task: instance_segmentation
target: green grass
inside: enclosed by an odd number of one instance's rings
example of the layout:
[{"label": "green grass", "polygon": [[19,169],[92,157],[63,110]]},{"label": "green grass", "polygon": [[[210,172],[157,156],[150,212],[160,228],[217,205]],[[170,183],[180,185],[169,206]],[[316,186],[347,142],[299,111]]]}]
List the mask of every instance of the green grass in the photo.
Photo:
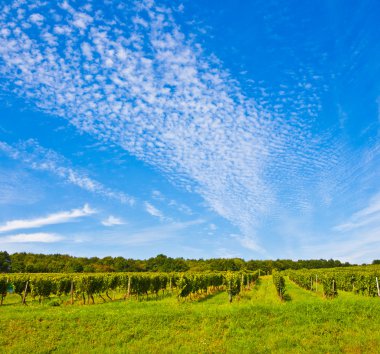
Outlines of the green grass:
[{"label": "green grass", "polygon": [[41,305],[31,303],[27,306],[9,304],[14,300],[19,301],[18,297],[8,298],[4,306],[0,308],[0,343],[1,353],[116,353],[285,353],[378,353],[380,344],[380,299],[363,297],[345,293],[333,300],[325,300],[318,294],[307,292],[287,280],[287,287],[291,300],[282,303],[278,298],[270,277],[263,277],[255,287],[229,305],[227,293],[221,293],[200,301],[179,303],[175,297],[167,297],[158,301],[118,301],[92,305],[81,305],[52,307],[46,302]]}]

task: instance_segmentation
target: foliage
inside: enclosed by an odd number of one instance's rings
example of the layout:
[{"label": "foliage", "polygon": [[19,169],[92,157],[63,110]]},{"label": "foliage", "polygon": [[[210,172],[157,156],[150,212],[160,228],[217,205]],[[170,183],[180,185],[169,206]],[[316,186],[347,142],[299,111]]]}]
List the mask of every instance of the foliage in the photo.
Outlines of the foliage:
[{"label": "foliage", "polygon": [[318,269],[310,270],[286,271],[290,279],[302,287],[308,290],[315,290],[318,284],[322,284],[323,293],[326,298],[333,298],[337,296],[339,290],[350,292],[367,296],[378,296],[377,282],[376,277],[380,282],[380,268],[375,265],[371,266],[363,266],[343,268],[325,269],[327,270]]},{"label": "foliage", "polygon": [[279,272],[275,271],[272,275],[273,278],[273,282],[275,286],[278,296],[283,300],[286,292],[285,280],[284,278]]},{"label": "foliage", "polygon": [[94,296],[99,296],[105,302],[107,298],[111,299],[109,292],[114,290],[123,291],[126,298],[134,295],[138,298],[144,295],[148,296],[154,294],[157,298],[160,291],[164,293],[167,288],[171,291],[175,288],[178,298],[206,295],[219,290],[225,285],[232,298],[242,290],[244,285],[247,286],[258,278],[258,272],[242,272],[236,273],[212,272],[202,273],[95,273],[81,274],[69,273],[65,274],[59,273],[48,273],[10,274],[1,278],[0,289],[6,289],[7,282],[11,282],[14,287],[14,291],[24,300],[29,294],[40,301],[53,295],[60,297],[64,295],[70,295],[71,301],[80,300],[84,303],[95,302]]},{"label": "foliage", "polygon": [[271,274],[273,269],[283,270],[288,269],[345,267],[350,265],[347,263],[342,263],[337,260],[300,260],[296,261],[288,260],[254,260],[246,261],[240,258],[230,258],[194,259],[172,258],[161,254],[146,260],[142,260],[126,259],[122,257],[112,257],[108,256],[103,258],[93,257],[89,258],[81,257],[73,257],[68,255],[52,254],[51,255],[27,253],[16,253],[9,255],[5,252],[0,252],[0,266],[5,254],[7,260],[5,266],[3,264],[3,272],[7,272],[11,271],[15,273],[87,273],[91,272],[95,273],[116,272],[179,272],[190,271],[194,272],[227,271],[256,271],[260,270],[261,274]]},{"label": "foliage", "polygon": [[336,282],[333,275],[328,274],[324,274],[321,278],[321,282],[323,287],[323,293],[325,297],[330,299],[334,298],[339,295],[338,294]]},{"label": "foliage", "polygon": [[0,273],[7,273],[11,271],[11,256],[5,251],[0,251]]},{"label": "foliage", "polygon": [[2,305],[4,299],[7,294],[8,282],[8,280],[6,276],[1,276],[0,274],[0,305]]},{"label": "foliage", "polygon": [[241,286],[241,279],[240,275],[232,272],[227,272],[225,279],[226,289],[229,296],[229,302],[232,302],[233,296],[237,296],[240,292]]}]

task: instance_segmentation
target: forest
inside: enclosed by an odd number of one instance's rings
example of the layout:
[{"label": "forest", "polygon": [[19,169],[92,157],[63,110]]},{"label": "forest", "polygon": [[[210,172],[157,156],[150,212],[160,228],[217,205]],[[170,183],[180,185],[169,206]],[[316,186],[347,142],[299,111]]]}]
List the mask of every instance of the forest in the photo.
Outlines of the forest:
[{"label": "forest", "polygon": [[296,261],[287,259],[267,260],[245,260],[241,258],[223,258],[195,259],[173,258],[162,254],[143,260],[121,257],[113,257],[109,256],[101,258],[97,257],[76,257],[68,255],[54,254],[38,254],[21,252],[10,254],[6,251],[0,251],[0,272],[7,273],[80,273],[119,272],[179,272],[190,271],[194,272],[213,271],[236,271],[245,270],[252,271],[261,270],[262,272],[270,274],[273,269],[279,270],[294,269],[307,269],[328,268],[352,266],[353,264],[347,262],[343,263],[338,260],[329,259],[307,260],[298,260]]}]

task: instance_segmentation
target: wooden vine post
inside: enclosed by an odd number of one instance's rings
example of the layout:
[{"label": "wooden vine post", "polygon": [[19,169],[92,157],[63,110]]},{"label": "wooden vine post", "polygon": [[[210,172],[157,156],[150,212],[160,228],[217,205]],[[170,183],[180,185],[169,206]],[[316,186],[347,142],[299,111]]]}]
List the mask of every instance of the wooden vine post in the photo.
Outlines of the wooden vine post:
[{"label": "wooden vine post", "polygon": [[26,299],[27,291],[29,283],[29,280],[27,280],[25,288],[23,297],[22,302],[25,306],[26,304]]},{"label": "wooden vine post", "polygon": [[131,282],[131,276],[128,277],[128,282],[127,295],[128,299],[130,296]]},{"label": "wooden vine post", "polygon": [[315,289],[315,292],[317,292],[318,276],[316,273]]},{"label": "wooden vine post", "polygon": [[73,280],[71,280],[71,287],[70,291],[71,297],[71,305],[75,304],[74,303],[74,293]]},{"label": "wooden vine post", "polygon": [[229,296],[229,302],[232,303],[232,280],[229,280],[228,286],[229,286],[228,294]]}]

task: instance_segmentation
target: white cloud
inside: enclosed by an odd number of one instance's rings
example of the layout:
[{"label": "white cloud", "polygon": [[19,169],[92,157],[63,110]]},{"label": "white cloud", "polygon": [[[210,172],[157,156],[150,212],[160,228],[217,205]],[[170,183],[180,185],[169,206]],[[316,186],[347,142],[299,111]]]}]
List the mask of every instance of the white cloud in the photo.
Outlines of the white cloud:
[{"label": "white cloud", "polygon": [[304,257],[314,258],[318,258],[314,255],[322,255],[326,259],[330,258],[337,259],[354,263],[360,263],[364,262],[371,263],[373,259],[379,259],[380,239],[380,226],[379,224],[369,228],[350,233],[340,233],[339,235],[335,235],[325,242],[321,243],[320,238],[316,239],[315,243],[304,246],[301,250],[307,255]]},{"label": "white cloud", "polygon": [[74,16],[73,25],[83,30],[87,28],[93,22],[93,18],[88,15],[84,13],[76,12],[74,12]]},{"label": "white cloud", "polygon": [[243,247],[261,254],[265,254],[266,252],[259,244],[256,240],[256,238],[244,235],[236,235],[234,234],[230,236],[234,238],[243,246]]},{"label": "white cloud", "polygon": [[178,211],[184,214],[188,215],[192,215],[193,213],[192,209],[185,204],[177,202],[176,200],[170,200],[168,203],[169,206],[172,207]]},{"label": "white cloud", "polygon": [[44,19],[44,18],[41,14],[37,13],[32,14],[29,18],[30,22],[31,22],[39,26],[43,24],[42,23]]},{"label": "white cloud", "polygon": [[155,191],[152,191],[152,196],[155,200],[164,201],[165,199],[165,198],[161,192],[157,190],[153,190]]},{"label": "white cloud", "polygon": [[368,206],[361,210],[357,212],[353,215],[353,219],[356,220],[368,217],[376,213],[380,213],[380,193],[372,198]]},{"label": "white cloud", "polygon": [[135,201],[133,198],[120,191],[115,191],[108,188],[99,182],[89,177],[86,172],[77,170],[72,167],[70,162],[64,157],[51,149],[47,149],[41,146],[33,139],[29,139],[29,140],[21,142],[12,146],[4,142],[0,141],[0,151],[6,154],[13,159],[23,162],[27,167],[32,169],[50,172],[66,181],[66,182],[93,193],[128,204],[133,205]]},{"label": "white cloud", "polygon": [[165,218],[164,217],[163,213],[154,206],[151,204],[147,202],[145,202],[145,210],[151,215],[157,217],[161,219]]},{"label": "white cloud", "polygon": [[343,232],[347,232],[356,229],[364,227],[375,223],[380,224],[380,194],[377,194],[370,200],[369,205],[353,214],[347,221],[334,227],[333,230]]},{"label": "white cloud", "polygon": [[4,168],[0,168],[0,204],[8,206],[13,205],[28,205],[32,204],[36,202],[42,198],[44,194],[43,190],[39,186],[35,179],[29,174],[24,171],[18,171],[14,169]]},{"label": "white cloud", "polygon": [[86,42],[84,42],[81,44],[81,48],[84,55],[85,55],[88,60],[92,60],[93,58],[92,49],[90,45]]},{"label": "white cloud", "polygon": [[106,219],[102,221],[102,223],[103,225],[109,227],[109,226],[122,225],[126,223],[124,221],[119,218],[115,217],[111,215]]},{"label": "white cloud", "polygon": [[167,198],[159,191],[158,190],[154,190],[153,192],[152,190],[152,197],[155,201],[170,207],[184,214],[188,215],[192,215],[193,213],[192,209],[185,204],[176,201],[176,200]]},{"label": "white cloud", "polygon": [[20,234],[11,235],[2,237],[0,237],[0,244],[3,243],[51,243],[58,242],[64,240],[64,237],[54,233],[34,233],[28,234],[24,233],[20,233]]},{"label": "white cloud", "polygon": [[200,219],[184,222],[172,222],[168,224],[153,227],[144,229],[136,232],[131,232],[123,235],[122,240],[118,238],[118,242],[129,245],[149,245],[165,240],[169,239],[176,238],[185,230],[193,226],[198,225],[204,223],[204,220]]},{"label": "white cloud", "polygon": [[4,224],[0,226],[0,232],[5,232],[23,229],[39,228],[48,225],[65,223],[70,222],[76,219],[94,214],[96,211],[90,208],[90,207],[87,203],[83,208],[79,209],[73,209],[69,211],[64,211],[48,215],[49,216],[32,219],[23,219],[8,221]]},{"label": "white cloud", "polygon": [[239,257],[239,254],[228,249],[221,247],[223,248],[220,248],[216,249],[216,254],[218,258],[235,258]]}]

